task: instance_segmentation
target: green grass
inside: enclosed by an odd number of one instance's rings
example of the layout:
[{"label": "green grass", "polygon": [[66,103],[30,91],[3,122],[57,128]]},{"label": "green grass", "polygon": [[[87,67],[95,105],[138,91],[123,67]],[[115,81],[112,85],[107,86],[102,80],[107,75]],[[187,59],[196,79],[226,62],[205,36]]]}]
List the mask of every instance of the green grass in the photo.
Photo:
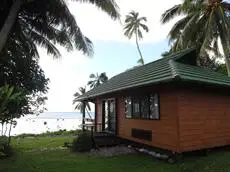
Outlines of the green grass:
[{"label": "green grass", "polygon": [[71,142],[73,140],[74,136],[56,136],[52,137],[37,137],[19,138],[13,139],[12,143],[15,148],[22,150],[38,149],[47,148],[54,148],[59,147],[64,145],[64,142]]},{"label": "green grass", "polygon": [[12,142],[17,151],[16,155],[8,159],[0,160],[0,172],[20,172],[24,171],[29,172],[82,172],[125,172],[129,171],[136,172],[230,172],[230,152],[225,152],[211,153],[209,156],[186,159],[184,163],[173,164],[168,164],[162,161],[157,160],[151,157],[142,155],[131,155],[112,157],[108,158],[98,157],[90,157],[85,154],[76,154],[72,153],[68,150],[51,150],[41,151],[40,148],[55,148],[63,145],[64,142],[71,141],[73,137],[62,136],[58,137],[45,137],[17,139]]}]

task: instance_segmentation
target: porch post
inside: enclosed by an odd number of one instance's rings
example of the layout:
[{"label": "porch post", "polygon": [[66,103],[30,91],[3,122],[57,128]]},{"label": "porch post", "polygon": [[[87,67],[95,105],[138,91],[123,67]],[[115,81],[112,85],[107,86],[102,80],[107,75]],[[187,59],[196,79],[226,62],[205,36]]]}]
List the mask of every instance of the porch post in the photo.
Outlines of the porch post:
[{"label": "porch post", "polygon": [[86,107],[86,103],[87,102],[83,101],[83,107],[82,120],[82,130],[85,131],[85,115]]},{"label": "porch post", "polygon": [[94,119],[94,124],[95,122],[94,126],[95,125],[94,131],[97,132],[97,126],[98,128],[97,124],[98,126],[97,121],[97,101],[93,104],[95,104]]}]

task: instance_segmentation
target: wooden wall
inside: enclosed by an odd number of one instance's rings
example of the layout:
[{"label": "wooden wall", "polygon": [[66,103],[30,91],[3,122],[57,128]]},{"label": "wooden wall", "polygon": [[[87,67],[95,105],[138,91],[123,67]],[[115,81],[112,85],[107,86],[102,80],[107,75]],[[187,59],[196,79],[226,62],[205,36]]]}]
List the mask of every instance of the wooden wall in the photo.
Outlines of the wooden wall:
[{"label": "wooden wall", "polygon": [[179,147],[181,152],[188,151],[196,150],[206,148],[210,148],[227,145],[230,145],[230,96],[225,94],[218,94],[214,91],[212,92],[203,90],[199,90],[193,91],[186,89],[183,90],[178,93],[178,103],[179,125],[180,144]]},{"label": "wooden wall", "polygon": [[[131,90],[133,91],[119,93],[113,95],[109,95],[96,99],[97,109],[96,123],[102,123],[102,99],[107,98],[116,98],[117,102],[117,135],[122,138],[138,142],[151,146],[165,149],[176,152],[183,152],[228,145],[230,145],[230,95],[218,93],[214,90],[214,91],[204,89],[200,90],[185,89],[187,86],[186,87],[170,89],[166,88],[156,89],[152,87],[147,89]],[[138,92],[142,92],[144,90],[151,91],[158,90],[160,98],[160,120],[129,119],[125,118],[125,106],[124,100],[127,95],[132,95]],[[152,141],[148,141],[132,137],[131,132],[132,128],[152,131]]]},{"label": "wooden wall", "polygon": [[[152,146],[161,148],[176,152],[178,149],[178,134],[177,107],[177,94],[174,90],[161,90],[159,91],[160,101],[160,120],[155,120],[133,119],[126,119],[125,116],[125,107],[124,100],[125,96],[118,96],[117,99],[117,125],[118,129],[117,133],[119,137],[127,139],[145,144]],[[135,138],[131,136],[131,129],[133,128],[147,130],[151,130],[152,132],[152,141],[148,141],[140,139]]]}]

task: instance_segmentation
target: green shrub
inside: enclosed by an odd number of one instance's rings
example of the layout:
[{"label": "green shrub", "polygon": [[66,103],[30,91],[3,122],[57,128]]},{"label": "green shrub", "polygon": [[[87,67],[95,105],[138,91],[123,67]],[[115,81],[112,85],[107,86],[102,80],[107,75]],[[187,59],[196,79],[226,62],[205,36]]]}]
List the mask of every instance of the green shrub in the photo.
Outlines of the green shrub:
[{"label": "green shrub", "polygon": [[75,152],[86,152],[91,150],[92,146],[92,138],[90,133],[86,132],[81,132],[83,133],[79,133],[77,138],[74,139],[72,143],[72,151]]},{"label": "green shrub", "polygon": [[8,144],[8,138],[5,136],[0,136],[0,158],[5,157],[12,156],[13,154],[13,150],[12,149]]},{"label": "green shrub", "polygon": [[5,136],[0,136],[0,150],[2,150],[5,145],[7,145],[8,138]]}]

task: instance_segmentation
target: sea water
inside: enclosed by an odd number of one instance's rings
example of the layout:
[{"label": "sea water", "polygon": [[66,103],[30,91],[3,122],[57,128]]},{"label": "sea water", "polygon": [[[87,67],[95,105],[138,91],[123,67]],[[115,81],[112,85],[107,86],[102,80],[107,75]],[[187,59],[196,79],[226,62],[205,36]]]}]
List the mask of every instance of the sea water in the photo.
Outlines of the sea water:
[{"label": "sea water", "polygon": [[[82,114],[78,112],[46,112],[37,116],[35,115],[28,115],[19,119],[16,119],[17,123],[16,127],[12,129],[11,135],[16,135],[24,133],[30,133],[37,134],[49,131],[56,131],[65,129],[66,130],[73,130],[80,129],[80,126],[82,122]],[[93,112],[92,115],[93,117]]]}]

